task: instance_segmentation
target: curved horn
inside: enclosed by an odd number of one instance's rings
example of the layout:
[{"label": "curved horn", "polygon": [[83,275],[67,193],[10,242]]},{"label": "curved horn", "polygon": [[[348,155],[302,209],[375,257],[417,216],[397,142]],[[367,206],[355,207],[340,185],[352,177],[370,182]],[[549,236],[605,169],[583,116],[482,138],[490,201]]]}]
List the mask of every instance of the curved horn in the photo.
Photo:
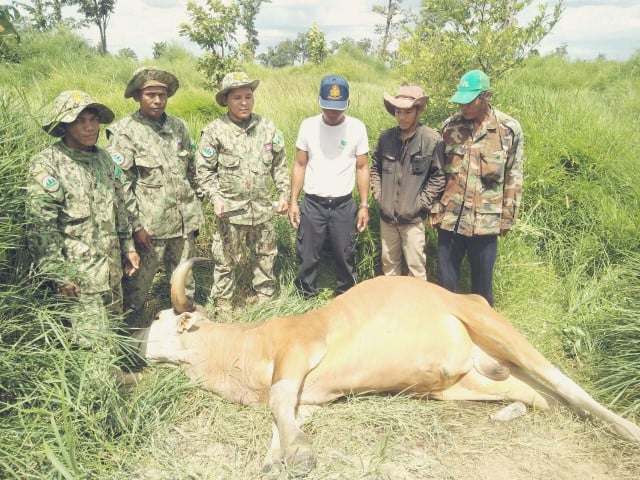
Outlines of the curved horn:
[{"label": "curved horn", "polygon": [[176,314],[180,314],[186,312],[190,312],[195,310],[193,299],[189,298],[186,294],[185,283],[187,276],[191,270],[194,263],[209,260],[209,259],[202,257],[195,257],[181,263],[177,266],[172,274],[171,283],[171,291],[170,293],[172,306]]}]

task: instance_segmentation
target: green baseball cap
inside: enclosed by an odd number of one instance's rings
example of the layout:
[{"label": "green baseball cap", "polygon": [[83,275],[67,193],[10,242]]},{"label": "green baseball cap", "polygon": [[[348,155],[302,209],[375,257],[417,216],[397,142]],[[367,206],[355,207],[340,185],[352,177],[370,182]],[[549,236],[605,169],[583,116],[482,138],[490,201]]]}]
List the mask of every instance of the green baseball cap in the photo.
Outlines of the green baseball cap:
[{"label": "green baseball cap", "polygon": [[109,123],[114,120],[114,115],[113,111],[104,105],[95,101],[85,92],[78,90],[71,90],[60,93],[55,99],[47,111],[45,120],[42,124],[43,129],[52,136],[59,137],[64,136],[64,129],[61,123],[72,123],[86,108],[94,109],[97,113],[100,123],[105,124]]},{"label": "green baseball cap", "polygon": [[465,104],[472,102],[480,93],[490,90],[490,81],[488,76],[483,72],[479,70],[471,70],[462,76],[457,87],[457,92],[451,97],[450,101],[454,103]]}]

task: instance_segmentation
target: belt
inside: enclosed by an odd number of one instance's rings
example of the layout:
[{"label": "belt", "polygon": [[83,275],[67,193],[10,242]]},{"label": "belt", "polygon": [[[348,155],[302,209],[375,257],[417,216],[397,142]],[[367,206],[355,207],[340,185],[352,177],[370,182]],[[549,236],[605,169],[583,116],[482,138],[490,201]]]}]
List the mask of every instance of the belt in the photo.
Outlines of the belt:
[{"label": "belt", "polygon": [[351,199],[352,199],[352,195],[350,194],[338,197],[325,197],[319,196],[312,194],[305,194],[305,198],[312,200],[314,202],[326,207],[335,207],[340,205],[346,202]]}]

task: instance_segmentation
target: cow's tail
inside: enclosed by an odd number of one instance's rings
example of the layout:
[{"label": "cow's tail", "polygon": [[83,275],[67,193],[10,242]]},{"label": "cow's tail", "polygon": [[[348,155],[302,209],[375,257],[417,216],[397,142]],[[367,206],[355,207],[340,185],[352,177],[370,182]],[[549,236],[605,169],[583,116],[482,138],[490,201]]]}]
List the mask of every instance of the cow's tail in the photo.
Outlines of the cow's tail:
[{"label": "cow's tail", "polygon": [[180,263],[175,269],[172,274],[171,281],[171,290],[170,294],[171,298],[171,303],[175,313],[180,314],[186,312],[191,312],[195,310],[194,300],[186,295],[186,290],[185,285],[187,276],[192,269],[194,263],[210,260],[208,258],[200,257],[195,257]]},{"label": "cow's tail", "polygon": [[640,444],[640,427],[616,414],[599,403],[577,384],[549,362],[511,323],[486,304],[482,305],[478,302],[469,298],[469,302],[459,302],[460,311],[459,318],[469,329],[470,335],[475,342],[489,353],[509,361],[518,366],[546,385],[556,394],[579,412],[585,415],[593,417],[601,421],[612,431],[622,437]]}]

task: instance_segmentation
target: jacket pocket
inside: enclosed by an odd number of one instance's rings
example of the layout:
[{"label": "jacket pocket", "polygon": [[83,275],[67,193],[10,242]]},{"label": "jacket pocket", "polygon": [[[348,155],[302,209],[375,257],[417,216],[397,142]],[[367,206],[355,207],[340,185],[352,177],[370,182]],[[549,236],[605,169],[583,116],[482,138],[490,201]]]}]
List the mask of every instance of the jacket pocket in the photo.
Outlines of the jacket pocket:
[{"label": "jacket pocket", "polygon": [[163,173],[162,166],[150,155],[139,155],[135,160],[138,173],[136,183],[138,185],[149,188],[160,188],[163,184]]},{"label": "jacket pocket", "polygon": [[382,162],[382,168],[383,172],[388,173],[392,173],[394,169],[395,163],[396,165],[396,160],[395,156],[389,154],[385,154],[383,157]]},{"label": "jacket pocket", "polygon": [[504,179],[506,157],[506,153],[502,150],[490,153],[481,153],[480,158],[480,171],[481,177],[484,183],[502,183]]}]

